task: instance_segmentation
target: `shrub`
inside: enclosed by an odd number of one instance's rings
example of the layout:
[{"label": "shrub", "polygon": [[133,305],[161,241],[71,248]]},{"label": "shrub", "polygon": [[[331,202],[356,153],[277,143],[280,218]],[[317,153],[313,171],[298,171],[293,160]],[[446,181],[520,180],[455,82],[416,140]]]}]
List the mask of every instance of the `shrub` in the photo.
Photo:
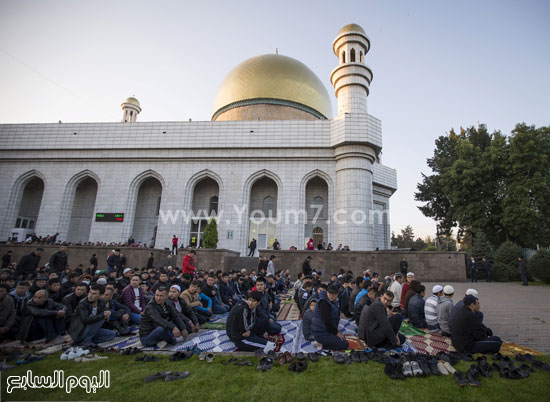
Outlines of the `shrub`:
[{"label": "shrub", "polygon": [[425,251],[437,251],[437,249],[434,245],[430,245],[423,250]]},{"label": "shrub", "polygon": [[517,274],[517,269],[512,266],[505,264],[501,262],[497,262],[492,265],[491,272],[491,279],[498,282],[502,282],[511,281]]},{"label": "shrub", "polygon": [[550,283],[550,252],[549,252],[541,248],[529,261],[528,266],[528,270],[533,277],[546,283]]},{"label": "shrub", "polygon": [[204,231],[203,238],[203,244],[205,248],[216,249],[218,242],[218,238],[217,223],[215,219],[211,219],[206,226]]},{"label": "shrub", "polygon": [[505,271],[509,272],[507,280],[512,281],[516,281],[520,280],[518,272],[518,264],[519,266],[518,258],[523,256],[523,251],[521,247],[513,242],[508,241],[501,244],[496,251],[494,256],[495,260],[495,264],[500,263],[508,266],[509,268]]}]

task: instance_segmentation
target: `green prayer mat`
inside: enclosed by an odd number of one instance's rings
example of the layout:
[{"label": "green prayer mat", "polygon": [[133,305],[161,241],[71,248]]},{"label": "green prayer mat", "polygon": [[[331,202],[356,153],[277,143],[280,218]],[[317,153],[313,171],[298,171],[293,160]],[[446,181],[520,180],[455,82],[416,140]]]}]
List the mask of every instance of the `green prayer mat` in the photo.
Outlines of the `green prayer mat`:
[{"label": "green prayer mat", "polygon": [[427,333],[423,331],[419,329],[418,329],[408,322],[404,321],[403,321],[399,330],[400,333],[406,336],[426,335],[425,334]]},{"label": "green prayer mat", "polygon": [[204,329],[221,330],[225,330],[226,328],[226,323],[210,323],[206,322],[208,323],[200,324],[200,329]]}]

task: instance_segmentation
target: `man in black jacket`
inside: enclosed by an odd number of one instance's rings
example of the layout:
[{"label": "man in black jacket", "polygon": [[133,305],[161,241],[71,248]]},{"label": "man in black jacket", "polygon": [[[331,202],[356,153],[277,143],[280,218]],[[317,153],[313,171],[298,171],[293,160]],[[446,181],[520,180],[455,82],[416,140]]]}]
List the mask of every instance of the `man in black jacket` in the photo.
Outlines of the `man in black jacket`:
[{"label": "man in black jacket", "polygon": [[78,305],[82,299],[86,297],[87,289],[87,285],[84,283],[78,283],[75,287],[73,292],[69,294],[63,298],[63,303],[67,308],[66,310],[67,312],[66,322],[68,326],[72,317]]},{"label": "man in black jacket", "polygon": [[256,319],[256,309],[262,299],[263,295],[257,291],[251,291],[246,300],[240,300],[229,313],[226,323],[226,332],[230,340],[235,343],[238,351],[251,351],[262,350],[266,353],[274,349],[275,344],[262,337],[257,335],[253,331]]},{"label": "man in black jacket", "polygon": [[139,333],[140,333],[141,342],[143,346],[157,346],[161,348],[165,347],[167,343],[172,344],[184,341],[188,334],[185,324],[177,312],[173,304],[166,302],[169,293],[165,287],[159,287],[156,291],[154,297],[147,305],[141,316]]},{"label": "man in black jacket", "polygon": [[120,256],[120,249],[115,249],[113,254],[110,255],[107,259],[107,273],[109,277],[112,270],[117,271],[117,274],[121,265]]},{"label": "man in black jacket", "polygon": [[400,263],[400,270],[401,274],[405,277],[408,271],[408,262],[407,262],[405,257],[403,257],[401,262]]},{"label": "man in black jacket", "polygon": [[153,268],[154,260],[154,256],[153,252],[151,252],[147,262],[146,268],[148,269]]},{"label": "man in black jacket", "polygon": [[522,286],[528,286],[527,271],[527,262],[522,259],[524,258],[520,257],[518,259],[519,264],[518,267],[518,272],[522,281]]},{"label": "man in black jacket", "polygon": [[66,332],[65,327],[66,308],[63,304],[57,303],[48,298],[47,290],[38,290],[33,296],[32,300],[28,301],[23,309],[20,329],[17,338],[22,341],[31,341],[44,338],[48,341],[55,343],[63,343],[66,341],[60,336]]},{"label": "man in black jacket", "polygon": [[1,268],[8,268],[11,263],[12,253],[12,252],[10,249],[7,253],[2,256],[2,264]]},{"label": "man in black jacket", "polygon": [[466,295],[463,300],[464,306],[455,314],[450,323],[452,344],[456,348],[458,352],[471,354],[480,353],[486,354],[499,352],[502,342],[500,338],[493,335],[492,331],[483,324],[474,314],[480,309],[479,299],[472,295]]},{"label": "man in black jacket", "polygon": [[90,288],[87,297],[82,299],[77,306],[71,321],[69,332],[73,341],[73,345],[89,346],[94,345],[111,340],[116,336],[116,332],[102,327],[104,323],[110,319],[112,311],[106,310],[104,301],[100,300],[100,296],[104,293],[105,289],[103,285],[94,284]]},{"label": "man in black jacket", "polygon": [[180,298],[181,291],[181,287],[178,285],[172,285],[169,290],[168,297],[169,301],[172,302],[176,310],[180,315],[182,319],[186,326],[187,332],[199,332],[199,323],[198,319],[196,315],[193,311],[187,304],[183,298]]},{"label": "man in black jacket", "polygon": [[120,336],[130,335],[129,318],[130,320],[130,309],[124,305],[113,299],[113,296],[115,291],[113,287],[106,287],[103,295],[101,295],[101,299],[105,304],[105,309],[111,312],[110,319],[104,322],[103,327],[114,331]]},{"label": "man in black jacket", "polygon": [[389,319],[387,310],[391,305],[394,296],[391,291],[386,291],[381,297],[372,303],[369,307],[364,322],[360,320],[359,335],[370,347],[389,347],[391,348],[400,346],[406,339],[404,335],[398,333],[400,327],[402,322],[402,318],[400,314],[393,314]]},{"label": "man in black jacket", "polygon": [[32,277],[39,265],[42,254],[45,249],[38,247],[31,253],[23,256],[19,262],[16,267],[16,273],[20,279],[29,279]]},{"label": "man in black jacket", "polygon": [[311,255],[310,257],[309,255],[303,263],[302,268],[302,272],[304,275],[305,276],[311,276],[312,274],[312,269],[310,263],[312,259]]},{"label": "man in black jacket", "polygon": [[49,262],[51,268],[55,269],[55,271],[59,274],[63,273],[68,266],[68,256],[66,252],[67,248],[66,244],[62,244],[59,248],[59,250],[51,255]]}]

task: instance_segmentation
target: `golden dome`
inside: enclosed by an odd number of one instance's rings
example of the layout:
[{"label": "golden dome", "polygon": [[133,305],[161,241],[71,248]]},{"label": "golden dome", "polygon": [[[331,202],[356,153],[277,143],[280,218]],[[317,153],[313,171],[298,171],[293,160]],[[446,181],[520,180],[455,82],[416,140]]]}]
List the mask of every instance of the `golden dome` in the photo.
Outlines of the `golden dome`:
[{"label": "golden dome", "polygon": [[312,70],[298,60],[285,56],[273,54],[264,54],[244,61],[232,69],[223,80],[216,95],[212,120],[216,119],[221,113],[236,107],[256,104],[283,105],[308,112],[320,118],[330,119],[332,115],[330,98],[324,85]]},{"label": "golden dome", "polygon": [[338,32],[337,36],[339,36],[342,34],[350,32],[359,32],[365,35],[366,35],[366,33],[362,27],[360,25],[352,23],[345,26]]},{"label": "golden dome", "polygon": [[122,103],[128,103],[133,104],[139,107],[140,107],[140,104],[138,100],[134,97],[129,97]]}]

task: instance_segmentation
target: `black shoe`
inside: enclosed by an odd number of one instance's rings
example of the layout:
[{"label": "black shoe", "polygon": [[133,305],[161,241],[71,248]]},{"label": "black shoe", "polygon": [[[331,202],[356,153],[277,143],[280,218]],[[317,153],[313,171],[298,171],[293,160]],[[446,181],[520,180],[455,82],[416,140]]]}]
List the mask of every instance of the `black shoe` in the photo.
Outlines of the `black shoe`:
[{"label": "black shoe", "polygon": [[299,361],[303,361],[306,360],[307,357],[306,356],[303,352],[299,352],[295,354],[295,359]]},{"label": "black shoe", "polygon": [[186,378],[190,375],[190,372],[186,371],[187,372],[176,372],[171,375],[167,375],[165,378],[165,382],[170,382]]},{"label": "black shoe", "polygon": [[404,375],[402,373],[402,368],[400,364],[401,363],[386,363],[385,365],[384,372],[387,376],[394,380],[401,379],[401,380],[405,379]]},{"label": "black shoe", "polygon": [[147,383],[157,380],[162,379],[168,376],[169,375],[173,375],[173,373],[172,371],[169,371],[165,372],[157,372],[156,374],[147,376],[145,377],[144,382]]},{"label": "black shoe", "polygon": [[313,362],[317,362],[319,359],[319,354],[315,352],[316,353],[308,353],[308,355],[309,359]]},{"label": "black shoe", "polygon": [[270,370],[273,366],[273,360],[270,358],[266,356],[261,359],[257,367],[255,368],[258,370],[266,371]]},{"label": "black shoe", "polygon": [[536,360],[534,360],[533,364],[532,362],[532,367],[545,371],[550,371],[550,364],[546,363]]},{"label": "black shoe", "polygon": [[517,354],[515,357],[516,360],[522,362],[533,363],[535,360],[533,356],[531,354],[527,353],[528,354]]},{"label": "black shoe", "polygon": [[227,366],[232,363],[238,360],[234,357],[231,357],[230,359],[226,361],[221,361],[222,365]]},{"label": "black shoe", "polygon": [[345,360],[344,354],[340,353],[334,353],[333,355],[333,359],[336,363],[341,364],[347,363],[346,362],[346,358]]},{"label": "black shoe", "polygon": [[296,363],[296,366],[294,371],[297,372],[301,372],[306,370],[307,368],[307,361],[305,360],[301,361],[297,361]]},{"label": "black shoe", "polygon": [[429,361],[430,370],[432,374],[439,376],[441,375],[441,373],[438,368],[437,366],[438,360],[437,362],[436,358],[431,358]]},{"label": "black shoe", "polygon": [[457,370],[454,374],[454,376],[455,380],[460,387],[464,387],[468,385],[469,383],[465,378],[462,372],[461,372]]},{"label": "black shoe", "polygon": [[477,365],[471,365],[467,372],[465,377],[468,382],[470,386],[480,387],[480,383],[478,379],[479,375],[479,371]]},{"label": "black shoe", "polygon": [[490,378],[492,377],[491,372],[491,366],[485,361],[482,361],[478,362],[478,369],[481,374],[485,377]]},{"label": "black shoe", "polygon": [[431,375],[432,373],[432,371],[429,364],[427,360],[423,358],[424,359],[418,359],[418,363],[420,367],[420,368],[424,374],[425,375]]},{"label": "black shoe", "polygon": [[357,363],[361,363],[361,358],[356,350],[352,350],[350,354],[350,358],[352,362]]},{"label": "black shoe", "polygon": [[499,352],[497,353],[496,353],[492,355],[492,359],[498,361],[502,360],[504,356]]}]

